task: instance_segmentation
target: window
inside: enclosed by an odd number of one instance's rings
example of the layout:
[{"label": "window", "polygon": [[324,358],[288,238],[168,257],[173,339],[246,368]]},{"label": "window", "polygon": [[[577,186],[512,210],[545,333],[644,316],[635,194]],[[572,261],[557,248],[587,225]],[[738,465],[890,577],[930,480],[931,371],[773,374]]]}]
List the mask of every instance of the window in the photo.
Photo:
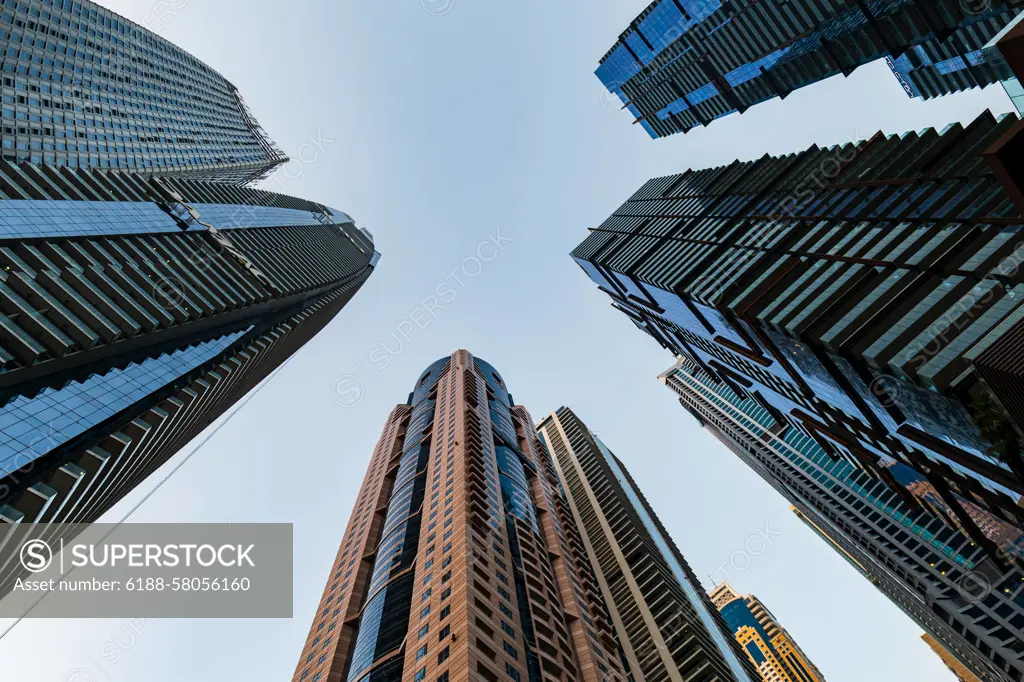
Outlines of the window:
[{"label": "window", "polygon": [[510,618],[514,618],[514,617],[511,611],[505,604],[499,603],[499,607],[500,611]]},{"label": "window", "polygon": [[441,567],[444,568],[451,564],[452,558],[451,556],[445,558],[442,562],[442,563]]},{"label": "window", "polygon": [[505,641],[503,641],[503,646],[505,651],[511,656],[515,659],[518,659],[518,654],[516,649],[512,645]]},{"label": "window", "polygon": [[439,638],[438,636],[439,641],[443,641],[447,637],[449,636],[450,632],[450,625],[443,627],[443,629],[439,631]]},{"label": "window", "polygon": [[311,680],[311,682],[319,682],[323,674],[318,672],[318,673],[313,676]]},{"label": "window", "polygon": [[441,594],[441,600],[443,601],[450,597],[451,593],[451,587],[447,587],[449,588],[445,588]]},{"label": "window", "polygon": [[424,667],[415,673],[414,682],[419,682],[425,678],[426,674],[426,668]]},{"label": "window", "polygon": [[450,647],[445,647],[438,655],[437,660],[438,664],[442,663],[449,658],[450,652]]},{"label": "window", "polygon": [[500,623],[502,630],[510,636],[515,637],[515,632],[513,628],[509,624],[503,620],[501,620]]},{"label": "window", "polygon": [[421,602],[423,602],[430,598],[432,594],[432,588],[428,588],[422,595],[421,598]]},{"label": "window", "polygon": [[452,575],[451,571],[446,572],[442,577],[442,584],[446,583],[449,579],[450,580]]},{"label": "window", "polygon": [[425,625],[421,628],[420,629],[418,633],[418,638],[421,638],[427,634],[429,630],[429,624]]},{"label": "window", "polygon": [[508,592],[503,588],[499,586],[497,589],[502,598],[506,600],[510,601],[510,596]]},{"label": "window", "polygon": [[425,657],[427,653],[428,647],[427,645],[424,645],[417,650],[416,659],[418,661]]},{"label": "window", "polygon": [[430,612],[430,605],[428,605],[422,609],[420,615],[421,619],[427,616]]},{"label": "window", "polygon": [[450,606],[446,606],[441,610],[440,614],[439,619],[442,620],[448,616],[450,612]]},{"label": "window", "polygon": [[506,672],[510,678],[516,682],[521,682],[521,677],[519,671],[506,662],[505,666]]},{"label": "window", "polygon": [[448,671],[446,671],[440,675],[437,679],[437,682],[449,682],[449,675]]},{"label": "window", "polygon": [[506,585],[508,584],[507,577],[503,574],[499,572],[496,573],[496,574],[499,581]]}]

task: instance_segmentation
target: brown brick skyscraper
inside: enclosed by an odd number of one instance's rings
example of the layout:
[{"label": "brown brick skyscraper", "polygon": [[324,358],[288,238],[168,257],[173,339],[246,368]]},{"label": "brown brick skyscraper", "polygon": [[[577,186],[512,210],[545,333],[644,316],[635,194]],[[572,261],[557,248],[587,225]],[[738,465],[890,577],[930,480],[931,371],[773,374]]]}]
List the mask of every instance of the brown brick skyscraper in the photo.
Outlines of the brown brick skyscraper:
[{"label": "brown brick skyscraper", "polygon": [[468,679],[495,682],[625,682],[616,638],[572,514],[559,487],[554,465],[540,441],[528,411],[513,404],[502,379],[491,366],[462,350],[431,365],[419,379],[408,403],[393,409],[377,446],[293,678],[294,682],[460,682]]}]

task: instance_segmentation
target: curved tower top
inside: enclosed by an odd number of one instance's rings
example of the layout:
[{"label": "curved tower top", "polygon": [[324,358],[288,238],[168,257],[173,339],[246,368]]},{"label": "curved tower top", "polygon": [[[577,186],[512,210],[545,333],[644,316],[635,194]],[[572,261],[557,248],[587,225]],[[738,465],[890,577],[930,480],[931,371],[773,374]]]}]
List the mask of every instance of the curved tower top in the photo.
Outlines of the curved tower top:
[{"label": "curved tower top", "polygon": [[[680,590],[636,600],[605,589],[615,577],[590,554],[593,529],[580,522],[575,474],[562,478],[559,461],[565,445],[539,430],[526,408],[515,403],[495,367],[462,349],[429,365],[418,378],[406,403],[394,407],[378,443],[291,682],[452,682],[469,679],[490,682],[681,682],[698,679],[725,682],[754,682],[757,670],[738,660],[742,653],[702,591],[693,590],[694,606]],[[661,617],[659,634],[624,627],[642,612],[652,618]],[[643,589],[658,590],[666,583],[643,572]],[[618,518],[631,513],[618,506],[606,511]],[[688,615],[703,606],[707,622]],[[674,597],[680,601],[677,610],[664,605]],[[620,538],[633,547],[637,534]]]},{"label": "curved tower top", "polygon": [[4,161],[86,168],[116,169],[236,184],[248,184],[263,178],[288,159],[255,120],[235,86],[215,70],[160,36],[94,3],[77,0],[22,0],[0,8],[0,48],[3,62],[0,142]]}]

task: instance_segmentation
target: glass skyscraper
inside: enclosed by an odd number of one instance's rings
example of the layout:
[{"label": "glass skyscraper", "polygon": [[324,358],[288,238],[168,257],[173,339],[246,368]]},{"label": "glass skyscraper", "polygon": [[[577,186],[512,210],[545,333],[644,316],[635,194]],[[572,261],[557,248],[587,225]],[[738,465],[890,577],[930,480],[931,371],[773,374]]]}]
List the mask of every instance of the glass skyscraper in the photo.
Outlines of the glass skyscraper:
[{"label": "glass skyscraper", "polygon": [[[490,682],[618,682],[755,681],[758,677],[726,630],[726,626],[616,459],[579,430],[578,420],[564,408],[536,428],[527,410],[514,402],[503,379],[492,366],[462,349],[426,368],[406,403],[395,407],[377,444],[293,677],[293,682],[371,682],[479,680]],[[614,528],[602,527],[595,515],[614,520]],[[616,565],[605,549],[624,553]]]},{"label": "glass skyscraper", "polygon": [[0,94],[0,152],[4,161],[84,168],[116,169],[242,184],[258,181],[288,159],[259,126],[235,87],[216,71],[161,37],[92,2],[80,0],[4,0],[0,5]]},{"label": "glass skyscraper", "polygon": [[849,73],[866,63],[885,58],[908,96],[933,97],[1006,80],[1014,76],[1001,59],[991,63],[983,47],[1024,7],[1022,0],[987,0],[981,3],[956,0],[759,0],[656,0],[639,15],[602,59],[596,74],[609,91],[614,93],[653,139],[685,131],[775,97],[785,97],[792,91],[832,76]]},{"label": "glass skyscraper", "polygon": [[681,404],[745,463],[793,504],[801,518],[839,551],[860,572],[980,678],[987,680],[1020,682],[1024,675],[1024,572],[999,555],[994,557],[947,521],[893,488],[886,480],[871,475],[839,456],[812,430],[799,421],[782,419],[761,403],[753,392],[743,392],[686,357],[661,376],[666,385],[679,396]]},{"label": "glass skyscraper", "polygon": [[[1018,159],[1024,126],[1014,115],[996,118],[987,112],[969,125],[896,136],[875,135],[871,140],[652,179],[573,251],[574,260],[629,319],[684,362],[683,377],[742,402],[745,416],[757,411],[759,440],[796,440],[822,460],[804,466],[827,469],[803,483],[818,486],[835,466],[857,472],[853,488],[825,485],[818,503],[834,511],[834,523],[843,530],[843,514],[863,514],[851,495],[865,491],[897,510],[896,522],[923,513],[945,547],[964,544],[985,558],[965,560],[1008,571],[1020,561],[1020,529],[1024,528],[1024,464],[1021,459],[1021,375],[1019,363],[1024,314],[1019,233],[1024,207]],[[1019,679],[1022,642],[1006,633],[1019,632],[1024,620],[1007,604],[993,623],[1003,628],[995,640],[979,639],[979,631],[962,631],[951,652],[974,647],[976,661],[992,659],[1009,679]],[[922,574],[885,564],[889,577],[925,603],[914,605],[917,618],[933,609],[937,593],[956,588],[928,564]],[[772,463],[754,466],[793,501],[803,495],[795,480],[783,477],[778,452],[767,447]],[[980,607],[940,605],[953,624],[968,611],[980,618]],[[889,524],[873,528],[884,543],[900,543],[902,530]],[[925,484],[943,504],[926,504],[913,490]],[[1024,599],[1024,584],[1012,585],[1007,598]],[[691,410],[707,423],[707,408]],[[871,534],[849,540],[863,547]]]},{"label": "glass skyscraper", "polygon": [[371,238],[340,211],[284,195],[218,183],[0,162],[10,185],[0,203],[0,489],[0,514],[6,521],[92,521],[208,425],[323,327],[357,291],[378,262]]},{"label": "glass skyscraper", "polygon": [[[92,3],[67,0],[0,0],[2,125],[0,169],[0,521],[91,523],[275,370],[332,319],[368,278],[379,258],[370,235],[343,212],[318,203],[246,186],[286,160],[253,119],[235,89],[219,74],[165,40]],[[0,595],[9,588],[11,575],[0,577]]]},{"label": "glass skyscraper", "polygon": [[[1018,430],[1024,425],[1014,352],[1024,316],[1024,287],[1017,282],[1022,256],[1017,239],[1022,205],[1018,184],[998,159],[1021,139],[1022,123],[1010,115],[997,120],[988,112],[969,125],[889,137],[878,134],[869,141],[652,179],[572,252],[575,260],[633,322],[677,355],[689,356],[787,421],[801,421],[840,456],[881,478],[892,478],[882,463],[894,460],[915,468],[947,497],[958,496],[986,509],[1003,522],[1022,527],[1024,474]],[[997,549],[965,511],[956,514],[975,542]]]}]

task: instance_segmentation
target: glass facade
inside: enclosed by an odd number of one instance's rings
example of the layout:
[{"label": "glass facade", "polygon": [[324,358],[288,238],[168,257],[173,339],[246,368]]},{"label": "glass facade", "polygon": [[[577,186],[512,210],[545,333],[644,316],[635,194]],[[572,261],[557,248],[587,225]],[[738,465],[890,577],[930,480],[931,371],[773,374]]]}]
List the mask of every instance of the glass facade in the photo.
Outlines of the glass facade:
[{"label": "glass facade", "polygon": [[1024,114],[1024,88],[1018,78],[1014,78],[1003,81],[1003,85],[1008,95],[1014,104],[1018,112]]},{"label": "glass facade", "polygon": [[[1022,209],[1015,181],[995,161],[1021,140],[1019,118],[986,113],[970,124],[890,136],[878,135],[867,141],[651,179],[571,253],[574,259],[630,321],[681,360],[664,378],[690,411],[860,565],[885,593],[974,668],[1002,681],[1022,679],[1024,577],[1017,570],[1024,527],[1020,381],[1015,365],[1024,335],[1019,242]],[[997,596],[978,601],[955,590],[974,579],[992,584]]]},{"label": "glass facade", "polygon": [[[26,195],[0,201],[0,507],[7,519],[62,519],[57,513],[89,521],[122,496],[212,420],[185,416],[204,405],[210,416],[222,413],[329,320],[369,276],[377,259],[371,237],[342,212],[291,197],[227,184],[108,171],[0,162],[7,196]],[[81,480],[70,486],[67,476]]]},{"label": "glass facade", "polygon": [[156,34],[92,2],[80,0],[3,0],[0,4],[0,52],[2,59],[0,122],[0,145],[3,161],[85,168],[118,169],[141,173],[182,174],[192,178],[240,184],[257,181],[288,159],[258,125],[235,87],[217,72]]},{"label": "glass facade", "polygon": [[[999,63],[1007,62],[1007,54],[1012,54],[1020,51],[1020,45],[1024,39],[1024,15],[1020,15],[1008,24],[984,47],[983,56],[988,62]],[[1020,65],[1008,64],[1014,75],[1002,81],[1003,87],[1019,113],[1024,113],[1024,89],[1020,81]]]},{"label": "glass facade", "polygon": [[1017,0],[986,3],[982,10],[968,12],[947,3],[935,8],[933,0],[881,0],[822,3],[818,0],[775,0],[737,3],[714,0],[657,0],[635,19],[601,61],[596,75],[623,103],[652,138],[685,131],[775,97],[784,97],[794,90],[835,75],[847,74],[864,64],[884,57],[909,97],[931,97],[998,82],[1012,75],[1003,62],[990,60],[982,51],[987,41],[1023,9]]},{"label": "glass facade", "polygon": [[[65,237],[85,235],[104,235],[173,232],[179,228],[174,219],[154,203],[38,200],[0,200],[0,239],[27,239],[45,237]],[[206,204],[198,202],[192,205],[201,215],[203,221],[222,228],[271,227],[285,225],[317,225],[321,222],[308,210],[238,204]],[[339,223],[352,221],[339,211],[332,215]],[[196,225],[196,231],[204,228]]]},{"label": "glass facade", "polygon": [[[436,384],[447,364],[446,359],[433,364],[420,378],[410,400],[411,412],[407,433],[385,516],[382,538],[376,550],[366,605],[361,616],[348,675],[348,680],[362,679],[366,670],[380,657],[398,649],[404,640],[409,625],[415,579],[412,569],[418,551],[426,477],[426,469],[431,449],[430,426],[433,422],[436,403]],[[402,675],[402,659],[396,658],[365,677],[374,680],[400,680]]]},{"label": "glass facade", "polygon": [[113,369],[101,375],[94,375],[82,382],[72,381],[58,389],[48,388],[32,397],[19,396],[0,408],[0,478],[8,476],[29,464],[31,460],[48,452],[143,399],[153,391],[175,381],[214,357],[247,332],[249,328],[158,357],[145,359],[122,369]]},{"label": "glass facade", "polygon": [[[288,160],[258,124],[236,88],[216,71],[159,36],[94,3],[81,0],[0,0],[0,515],[6,522],[92,522],[273,372],[335,316],[366,280],[379,260],[371,235],[344,213],[317,203],[248,187]],[[11,587],[10,575],[0,575],[0,595]],[[402,535],[396,530],[394,544],[400,551]]]},{"label": "glass facade", "polygon": [[795,422],[782,421],[751,394],[741,393],[690,359],[681,359],[662,379],[681,399],[684,406],[746,463],[795,505],[800,514],[880,589],[984,679],[1017,680],[1024,678],[1024,575],[1016,567],[990,555],[938,515],[893,490],[883,478],[873,477],[841,458],[814,434]]},{"label": "glass facade", "polygon": [[[974,150],[988,149],[1018,127],[1018,119],[987,114],[970,124],[841,146],[650,180],[573,252],[574,259],[634,324],[676,355],[689,358],[787,423],[802,424],[852,465],[904,488],[888,469],[896,462],[919,473],[951,499],[971,500],[1004,524],[1024,529],[1020,503],[1024,487],[1018,438],[1010,435],[1022,415],[998,408],[1013,392],[994,388],[984,375],[991,349],[1010,342],[1023,315],[1024,288],[1012,277],[1019,259],[1016,238],[1021,223],[1012,190],[993,175]],[[994,525],[973,520],[971,508],[955,502],[949,506],[963,531],[993,554],[1005,551],[1004,534],[993,535]],[[946,156],[928,155],[936,144],[953,151]]]}]

